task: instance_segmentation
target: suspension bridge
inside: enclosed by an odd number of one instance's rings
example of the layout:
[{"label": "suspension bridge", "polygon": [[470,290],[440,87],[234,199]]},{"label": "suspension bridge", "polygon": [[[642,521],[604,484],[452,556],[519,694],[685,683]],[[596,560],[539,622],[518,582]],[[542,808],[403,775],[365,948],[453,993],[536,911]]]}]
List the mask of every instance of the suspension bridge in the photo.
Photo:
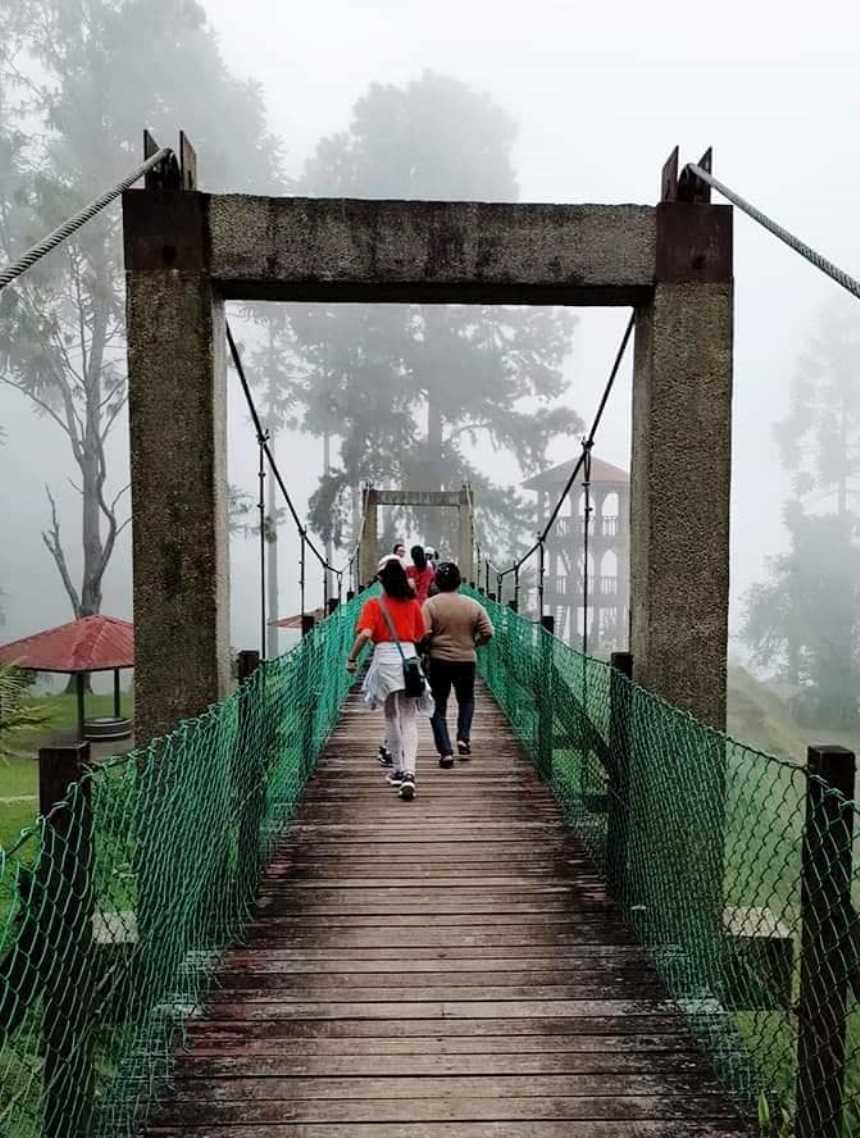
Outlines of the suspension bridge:
[{"label": "suspension bridge", "polygon": [[[5,1138],[162,1135],[322,1138],[715,1138],[755,1134],[837,1138],[860,1133],[860,927],[854,850],[854,755],[840,747],[811,746],[805,766],[764,755],[724,735],[730,448],[732,207],[710,204],[712,186],[857,296],[859,285],[713,177],[709,155],[679,172],[677,151],[666,162],[658,207],[507,205],[254,198],[198,192],[194,151],[183,137],[177,155],[147,139],[145,164],[0,274],[3,289],[122,192],[124,200],[131,408],[138,749],[91,770],[85,744],[40,753],[41,817],[0,860],[0,1134]],[[588,486],[591,449],[626,346],[634,339],[631,651],[602,662],[559,641],[542,609],[543,554],[559,505],[527,555],[505,570],[476,555],[476,505],[469,491],[366,490],[360,540],[344,567],[331,566],[309,536],[269,449],[223,308],[225,298],[293,300],[627,305],[635,309],[572,477]],[[497,631],[478,663],[483,685],[472,761],[439,771],[422,736],[418,799],[407,806],[385,789],[372,761],[378,738],[343,665],[378,556],[375,507],[394,502],[458,508],[461,560]],[[300,644],[276,660],[240,652],[238,687],[228,669],[224,404],[228,353],[248,398],[262,464],[278,482],[301,538],[302,611],[308,560],[322,569],[325,619],[306,618]],[[531,557],[539,564],[536,620],[520,602],[520,571]]]}]

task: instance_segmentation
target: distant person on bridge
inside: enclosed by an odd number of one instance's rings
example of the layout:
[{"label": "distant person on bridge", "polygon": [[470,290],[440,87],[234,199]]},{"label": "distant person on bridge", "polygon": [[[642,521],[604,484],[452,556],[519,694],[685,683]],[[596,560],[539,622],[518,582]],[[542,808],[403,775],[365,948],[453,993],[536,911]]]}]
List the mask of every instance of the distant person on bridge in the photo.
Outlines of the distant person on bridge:
[{"label": "distant person on bridge", "polygon": [[470,736],[475,704],[476,647],[488,642],[495,632],[486,610],[476,600],[458,594],[461,578],[457,564],[444,562],[437,567],[435,582],[439,592],[424,603],[423,610],[426,635],[429,639],[430,666],[429,676],[435,707],[431,722],[440,768],[453,767],[454,757],[446,720],[447,702],[453,684],[458,704],[457,747],[459,757],[465,761],[471,756]]},{"label": "distant person on bridge", "polygon": [[433,567],[428,561],[423,547],[419,545],[414,545],[411,550],[412,565],[407,568],[406,573],[415,591],[415,597],[421,605],[426,601],[435,578],[435,571]]},{"label": "distant person on bridge", "polygon": [[432,714],[433,701],[426,683],[422,696],[415,697],[406,694],[403,660],[417,657],[416,646],[424,637],[424,616],[400,560],[395,556],[389,556],[380,563],[378,575],[383,591],[381,597],[368,600],[362,608],[357,625],[357,635],[346,664],[347,670],[354,673],[358,656],[366,642],[374,643],[373,657],[363,684],[366,702],[372,707],[383,706],[386,726],[386,744],[393,756],[393,769],[386,780],[398,789],[401,799],[409,801],[415,797],[416,763],[418,742],[417,713]]}]

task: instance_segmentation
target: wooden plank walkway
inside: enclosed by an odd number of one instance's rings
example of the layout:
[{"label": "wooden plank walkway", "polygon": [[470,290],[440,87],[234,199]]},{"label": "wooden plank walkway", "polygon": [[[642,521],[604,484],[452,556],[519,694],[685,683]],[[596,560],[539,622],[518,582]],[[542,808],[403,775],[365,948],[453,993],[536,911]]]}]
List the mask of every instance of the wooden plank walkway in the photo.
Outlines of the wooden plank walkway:
[{"label": "wooden plank walkway", "polygon": [[212,1002],[190,1028],[189,1050],[180,1055],[176,1091],[148,1132],[155,1138],[588,1138],[732,1138],[749,1133],[736,1116],[576,841],[562,826],[553,799],[521,754],[501,713],[481,690],[472,761],[439,771],[426,721],[422,722],[416,800],[404,804],[386,784],[375,759],[382,721],[352,698],[322,758],[297,819],[265,876],[247,945],[226,955]]}]

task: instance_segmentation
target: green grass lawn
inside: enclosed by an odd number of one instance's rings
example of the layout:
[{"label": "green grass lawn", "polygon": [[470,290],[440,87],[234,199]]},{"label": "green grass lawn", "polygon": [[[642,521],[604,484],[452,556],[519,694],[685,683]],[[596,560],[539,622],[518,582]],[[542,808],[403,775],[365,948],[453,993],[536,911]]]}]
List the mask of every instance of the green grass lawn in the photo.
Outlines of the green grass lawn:
[{"label": "green grass lawn", "polygon": [[[32,823],[38,812],[38,768],[36,760],[38,749],[53,742],[68,741],[75,737],[77,721],[76,695],[61,693],[26,697],[26,703],[44,712],[45,718],[41,725],[25,729],[15,736],[14,745],[17,755],[9,759],[0,759],[0,847],[8,849],[14,842],[21,830]],[[113,715],[113,693],[87,694],[86,711],[88,717]],[[133,697],[131,693],[122,693],[121,713],[129,717],[133,716]],[[21,799],[17,801],[7,802],[2,799]]]}]

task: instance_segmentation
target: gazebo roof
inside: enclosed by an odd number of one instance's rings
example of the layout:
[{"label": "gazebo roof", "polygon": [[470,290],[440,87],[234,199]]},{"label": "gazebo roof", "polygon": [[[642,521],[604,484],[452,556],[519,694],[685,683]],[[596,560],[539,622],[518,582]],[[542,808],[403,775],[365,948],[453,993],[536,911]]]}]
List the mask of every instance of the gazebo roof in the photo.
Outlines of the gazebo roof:
[{"label": "gazebo roof", "polygon": [[[522,483],[523,488],[534,491],[560,489],[565,485],[573,468],[573,463],[569,461],[546,470]],[[591,485],[599,483],[622,485],[629,485],[629,475],[627,471],[593,455],[591,465]]]},{"label": "gazebo roof", "polygon": [[[294,614],[294,615],[269,622],[282,629],[293,630],[301,630],[302,626],[302,614]],[[317,608],[304,615],[313,615],[316,624],[323,620],[326,614],[324,608]]]},{"label": "gazebo roof", "polygon": [[134,667],[134,628],[131,622],[101,615],[92,615],[13,642],[0,647],[0,662],[38,671],[69,673],[92,672]]}]

